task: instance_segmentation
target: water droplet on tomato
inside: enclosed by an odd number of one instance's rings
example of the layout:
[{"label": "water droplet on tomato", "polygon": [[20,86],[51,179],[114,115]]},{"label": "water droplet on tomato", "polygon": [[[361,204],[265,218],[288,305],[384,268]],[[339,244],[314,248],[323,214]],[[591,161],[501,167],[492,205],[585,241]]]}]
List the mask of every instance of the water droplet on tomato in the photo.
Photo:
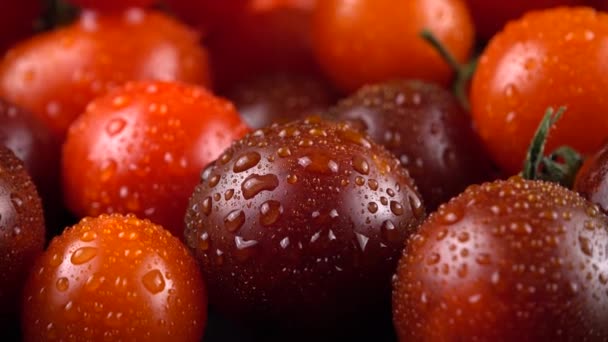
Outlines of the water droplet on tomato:
[{"label": "water droplet on tomato", "polygon": [[166,285],[165,280],[162,274],[159,269],[155,269],[148,272],[143,276],[141,280],[145,288],[152,294],[156,294],[164,290]]}]

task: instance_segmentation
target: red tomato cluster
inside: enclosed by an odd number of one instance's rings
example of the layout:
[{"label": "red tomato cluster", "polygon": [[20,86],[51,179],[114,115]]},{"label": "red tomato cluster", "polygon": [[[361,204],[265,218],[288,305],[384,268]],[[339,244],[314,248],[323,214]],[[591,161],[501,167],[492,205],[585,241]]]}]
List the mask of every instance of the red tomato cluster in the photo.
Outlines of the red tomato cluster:
[{"label": "red tomato cluster", "polygon": [[[456,0],[30,0],[0,2],[0,245],[0,323],[9,338],[27,341],[144,341],[309,340],[608,340],[608,105],[603,92],[607,87],[608,1],[593,0],[497,1]],[[565,107],[562,121],[546,109]]]}]

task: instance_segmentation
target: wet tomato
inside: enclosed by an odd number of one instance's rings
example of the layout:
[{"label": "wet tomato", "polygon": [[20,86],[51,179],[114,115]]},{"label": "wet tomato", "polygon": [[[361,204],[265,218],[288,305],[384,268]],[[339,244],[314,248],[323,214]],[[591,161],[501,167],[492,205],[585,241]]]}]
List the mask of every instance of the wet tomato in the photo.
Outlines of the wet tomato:
[{"label": "wet tomato", "polygon": [[75,5],[83,8],[99,10],[108,11],[114,11],[127,9],[131,7],[147,7],[159,1],[155,0],[92,0],[67,0],[71,3]]},{"label": "wet tomato", "polygon": [[7,332],[14,328],[20,305],[19,299],[28,274],[37,256],[43,251],[45,239],[45,228],[41,202],[35,187],[28,174],[21,160],[16,157],[12,151],[0,145],[0,277],[1,281],[0,286],[0,326]]},{"label": "wet tomato", "polygon": [[5,49],[10,47],[14,43],[30,34],[34,32],[35,22],[41,15],[43,10],[42,1],[36,0],[25,0],[21,1],[0,1],[0,53],[3,53]]},{"label": "wet tomato", "polygon": [[348,120],[361,127],[377,142],[381,144],[398,157],[414,179],[424,200],[427,209],[432,212],[441,204],[463,191],[469,185],[479,183],[492,178],[492,166],[485,152],[480,147],[480,141],[472,126],[470,118],[450,92],[435,84],[416,81],[394,81],[373,85],[365,86],[349,97],[341,101],[329,111],[331,117],[342,120]]},{"label": "wet tomato", "polygon": [[463,62],[467,60],[473,44],[474,33],[473,26],[466,4],[460,0],[416,0],[412,1],[376,0],[356,0],[352,1],[324,0],[318,3],[315,14],[313,27],[315,42],[314,46],[317,58],[329,76],[345,91],[353,91],[365,84],[374,83],[397,78],[417,78],[441,83],[446,86],[451,78],[452,72],[450,68],[430,45],[418,36],[427,27],[448,48],[459,61]]},{"label": "wet tomato", "polygon": [[222,90],[261,74],[270,72],[287,71],[309,72],[318,69],[312,52],[311,31],[311,21],[312,11],[317,0],[231,0],[227,1],[205,0],[200,1],[180,0],[171,0],[174,10],[189,22],[202,29],[205,34],[205,44],[209,50],[214,72],[214,83]]},{"label": "wet tomato", "polygon": [[607,340],[608,332],[605,322],[608,318],[608,264],[606,260],[608,248],[608,219],[592,204],[573,192],[556,184],[513,177],[509,180],[473,186],[432,214],[415,235],[410,238],[398,268],[394,284],[393,303],[394,322],[401,341],[422,340],[505,340],[509,341],[562,340]]},{"label": "wet tomato", "polygon": [[574,190],[578,192],[584,197],[600,206],[605,213],[608,213],[608,144],[605,144],[601,149],[592,156],[586,160],[576,176],[576,180],[574,186]]},{"label": "wet tomato", "polygon": [[579,0],[537,0],[533,1],[523,0],[498,1],[476,0],[467,0],[474,20],[476,32],[479,37],[483,39],[489,39],[495,34],[501,30],[508,21],[518,19],[528,11],[554,7],[559,6],[570,6],[581,5],[589,1]]},{"label": "wet tomato", "polygon": [[226,96],[234,102],[244,120],[253,128],[261,128],[276,123],[286,123],[293,120],[302,119],[308,116],[325,110],[333,102],[335,94],[332,88],[321,78],[310,75],[279,73],[261,76],[237,85],[230,90],[226,92]]},{"label": "wet tomato", "polygon": [[232,104],[211,94],[205,88],[177,83],[152,81],[129,83],[93,101],[82,116],[77,119],[71,127],[63,148],[62,163],[64,189],[67,206],[76,214],[82,216],[95,216],[101,213],[132,213],[148,218],[170,230],[177,236],[183,236],[183,216],[192,190],[198,182],[201,170],[222,153],[233,141],[242,137],[248,130],[241,120]]},{"label": "wet tomato", "polygon": [[164,341],[171,339],[182,341],[201,341],[206,320],[206,291],[196,263],[185,247],[167,231],[147,220],[115,214],[109,216],[103,215],[97,218],[86,218],[53,240],[44,254],[38,259],[25,288],[22,322],[25,341],[68,340],[96,341],[101,340],[131,340]]},{"label": "wet tomato", "polygon": [[552,150],[559,145],[570,145],[584,154],[594,153],[599,148],[608,134],[608,117],[602,114],[608,110],[608,99],[603,95],[608,83],[608,79],[602,76],[608,72],[608,65],[603,62],[608,56],[604,43],[608,41],[608,14],[597,12],[589,8],[569,8],[565,7],[530,13],[510,24],[491,41],[481,57],[472,83],[471,100],[473,119],[484,142],[492,157],[504,171],[513,174],[520,170],[530,141],[547,107],[565,105],[569,113],[557,125],[548,140],[547,149]]},{"label": "wet tomato", "polygon": [[34,113],[47,124],[58,138],[63,138],[70,123],[83,112],[88,102],[95,97],[130,80],[150,79],[175,80],[209,85],[209,76],[205,50],[199,45],[198,36],[183,25],[164,14],[133,9],[122,13],[99,15],[88,11],[76,22],[66,27],[42,34],[18,45],[8,53],[0,64],[0,96]]},{"label": "wet tomato", "polygon": [[[308,328],[314,330],[334,326],[343,319],[367,321],[380,310],[389,308],[390,280],[405,238],[414,231],[424,216],[424,207],[410,177],[391,154],[345,123],[329,123],[313,117],[256,131],[237,142],[204,171],[190,201],[186,217],[185,239],[199,261],[209,288],[211,304],[225,314],[250,324],[288,328]],[[358,316],[356,312],[365,312],[371,316]]]}]

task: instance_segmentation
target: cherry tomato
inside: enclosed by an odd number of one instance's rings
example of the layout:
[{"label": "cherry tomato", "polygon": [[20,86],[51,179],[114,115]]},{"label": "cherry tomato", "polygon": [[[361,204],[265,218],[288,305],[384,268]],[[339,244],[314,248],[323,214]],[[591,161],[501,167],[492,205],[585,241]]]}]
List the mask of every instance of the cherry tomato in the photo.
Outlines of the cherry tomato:
[{"label": "cherry tomato", "polygon": [[334,100],[334,90],[322,79],[311,75],[279,73],[263,75],[243,83],[238,84],[228,91],[226,96],[234,102],[244,120],[253,128],[261,128],[276,123],[285,123],[299,119],[303,119],[308,116],[319,113],[327,108]]},{"label": "cherry tomato", "polygon": [[70,340],[88,341],[117,340],[166,341],[172,339],[179,341],[201,341],[206,320],[206,291],[196,262],[183,245],[167,231],[147,220],[141,220],[133,216],[103,215],[97,218],[85,218],[76,225],[65,230],[62,235],[52,240],[47,250],[37,261],[25,287],[22,323],[25,341]]},{"label": "cherry tomato", "polygon": [[608,134],[608,104],[604,91],[608,86],[608,78],[604,77],[608,71],[608,65],[603,61],[608,59],[608,50],[604,48],[604,42],[608,42],[608,14],[600,13],[588,8],[558,8],[526,14],[522,19],[510,24],[491,41],[481,57],[472,82],[471,97],[472,115],[480,135],[492,157],[503,170],[511,174],[519,172],[532,137],[547,107],[567,106],[567,111],[548,139],[547,149],[552,150],[559,145],[570,145],[584,154],[593,153],[599,148]]},{"label": "cherry tomato", "polygon": [[313,23],[316,56],[328,75],[345,91],[353,91],[365,84],[374,83],[401,77],[406,78],[419,78],[447,85],[451,78],[452,70],[429,44],[419,37],[419,33],[425,28],[430,30],[453,54],[459,61],[464,62],[468,59],[473,43],[474,34],[473,25],[464,0],[355,0],[351,1],[331,0],[318,1]]},{"label": "cherry tomato", "polygon": [[602,341],[608,339],[608,328],[605,323],[608,318],[608,266],[606,259],[608,248],[608,219],[596,207],[573,192],[553,183],[525,180],[515,177],[506,181],[500,181],[472,187],[430,216],[415,234],[408,241],[397,271],[393,297],[394,323],[401,341],[518,341],[585,340]]},{"label": "cherry tomato", "polygon": [[600,206],[605,213],[608,213],[608,144],[604,144],[602,148],[584,162],[576,177],[574,189],[584,197]]},{"label": "cherry tomato", "polygon": [[488,39],[501,30],[506,23],[511,20],[518,19],[528,11],[565,5],[572,6],[585,4],[585,0],[533,0],[535,1],[523,0],[495,1],[479,0],[467,0],[474,20],[476,32],[480,38]]},{"label": "cherry tomato", "polygon": [[0,1],[0,53],[17,41],[24,38],[34,31],[35,24],[35,20],[41,16],[43,7],[41,0],[22,0],[20,1]]},{"label": "cherry tomato", "polygon": [[87,8],[106,11],[111,11],[122,10],[127,9],[131,7],[147,7],[157,2],[157,0],[67,0],[75,5],[83,8]]},{"label": "cherry tomato", "polygon": [[317,0],[205,0],[196,2],[187,0],[172,0],[173,6],[178,14],[184,14],[184,18],[202,29],[205,34],[205,44],[209,49],[214,72],[214,83],[221,89],[227,89],[236,83],[244,81],[263,73],[282,71],[296,71],[303,72],[316,71],[318,68],[312,53],[311,30],[311,14]]},{"label": "cherry tomato", "polygon": [[393,155],[346,123],[331,123],[313,118],[265,128],[248,135],[233,145],[202,173],[201,182],[194,191],[187,211],[185,236],[188,245],[199,260],[208,285],[212,305],[222,312],[245,323],[271,325],[281,328],[308,328],[312,330],[330,327],[343,320],[354,322],[370,320],[363,313],[374,317],[378,310],[389,310],[390,279],[405,238],[413,232],[424,217],[424,208],[412,180]]},{"label": "cherry tomato", "polygon": [[133,9],[121,14],[98,15],[91,12],[85,12],[80,20],[69,26],[37,36],[17,46],[9,52],[0,64],[0,96],[34,113],[46,123],[58,138],[63,138],[70,123],[84,111],[87,103],[95,97],[130,80],[147,79],[174,80],[210,85],[205,51],[199,45],[198,36],[184,26],[164,14]]},{"label": "cherry tomato", "polygon": [[93,101],[88,107],[86,112],[72,124],[63,148],[62,164],[64,189],[67,206],[79,216],[93,216],[110,212],[133,213],[162,225],[178,236],[182,236],[184,215],[189,196],[199,179],[201,170],[217,157],[235,140],[240,138],[248,131],[232,104],[211,94],[203,88],[184,84],[163,82],[140,82],[127,84]]},{"label": "cherry tomato", "polygon": [[0,326],[6,332],[11,332],[17,320],[22,290],[28,274],[37,256],[43,251],[45,239],[45,229],[41,201],[22,161],[18,159],[12,151],[0,145],[0,277],[1,281],[0,286]]}]

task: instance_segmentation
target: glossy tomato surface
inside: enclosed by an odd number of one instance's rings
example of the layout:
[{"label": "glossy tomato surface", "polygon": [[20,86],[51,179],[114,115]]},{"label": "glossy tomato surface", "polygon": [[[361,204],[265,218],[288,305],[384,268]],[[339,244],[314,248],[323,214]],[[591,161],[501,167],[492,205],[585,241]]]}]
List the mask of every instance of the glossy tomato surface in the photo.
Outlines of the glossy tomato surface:
[{"label": "glossy tomato surface", "polygon": [[87,9],[92,9],[106,11],[117,11],[127,9],[131,7],[146,7],[158,2],[157,0],[67,0],[71,3],[77,6]]},{"label": "glossy tomato surface", "polygon": [[434,49],[419,36],[423,29],[429,29],[461,63],[467,61],[473,45],[474,35],[473,23],[465,3],[460,0],[358,0],[351,1],[333,0],[323,0],[318,3],[315,11],[313,28],[314,36],[314,46],[317,58],[328,75],[345,91],[353,91],[366,84],[401,78],[418,78],[447,85],[452,78],[452,71]]},{"label": "glossy tomato surface", "polygon": [[608,14],[597,12],[589,8],[562,8],[553,9],[529,13],[520,20],[511,23],[491,41],[481,56],[472,84],[471,95],[472,115],[480,135],[492,157],[506,173],[515,174],[521,170],[526,152],[535,131],[548,107],[567,106],[567,111],[562,120],[558,122],[548,139],[547,150],[551,150],[561,145],[570,145],[584,154],[594,153],[608,136],[608,116],[604,115],[608,108],[608,98],[603,94],[608,85],[608,78],[603,77],[608,71],[608,64],[604,63],[608,56]]},{"label": "glossy tomato surface", "polygon": [[209,288],[211,304],[224,314],[254,327],[261,326],[321,334],[342,324],[358,322],[355,331],[389,310],[390,279],[405,238],[413,232],[424,217],[424,207],[411,179],[393,156],[366,136],[345,123],[331,123],[312,117],[306,120],[277,125],[253,132],[236,143],[203,172],[200,183],[193,192],[187,212],[185,236],[188,245],[199,261]]},{"label": "glossy tomato surface", "polygon": [[38,259],[26,286],[23,306],[22,323],[25,341],[72,340],[85,341],[126,340],[166,341],[170,339],[181,341],[201,341],[206,321],[206,291],[195,261],[178,239],[161,227],[135,217],[116,214],[84,219],[53,240],[44,254]]},{"label": "glossy tomato surface", "polygon": [[162,13],[134,9],[125,12],[103,15],[85,11],[80,19],[71,25],[41,34],[14,47],[0,63],[0,96],[32,112],[45,122],[59,139],[63,138],[70,123],[83,112],[87,103],[95,97],[130,80],[176,80],[206,85],[210,84],[206,53],[199,44],[198,35],[182,24]]},{"label": "glossy tomato surface", "polygon": [[201,170],[217,157],[235,140],[241,137],[248,131],[231,103],[215,96],[203,88],[185,84],[166,82],[137,82],[127,84],[92,102],[85,113],[72,125],[63,148],[62,158],[63,182],[67,206],[79,216],[93,216],[110,212],[131,213],[148,218],[170,230],[177,236],[182,236],[184,215],[189,196],[199,179]]},{"label": "glossy tomato surface", "polygon": [[573,192],[553,183],[525,180],[515,177],[509,180],[473,186],[431,215],[407,244],[395,278],[393,298],[394,323],[401,341],[452,341],[456,340],[501,341],[578,340],[602,341],[608,339],[608,329],[605,324],[608,314],[608,264],[606,260],[608,244],[608,219],[592,204]]}]

